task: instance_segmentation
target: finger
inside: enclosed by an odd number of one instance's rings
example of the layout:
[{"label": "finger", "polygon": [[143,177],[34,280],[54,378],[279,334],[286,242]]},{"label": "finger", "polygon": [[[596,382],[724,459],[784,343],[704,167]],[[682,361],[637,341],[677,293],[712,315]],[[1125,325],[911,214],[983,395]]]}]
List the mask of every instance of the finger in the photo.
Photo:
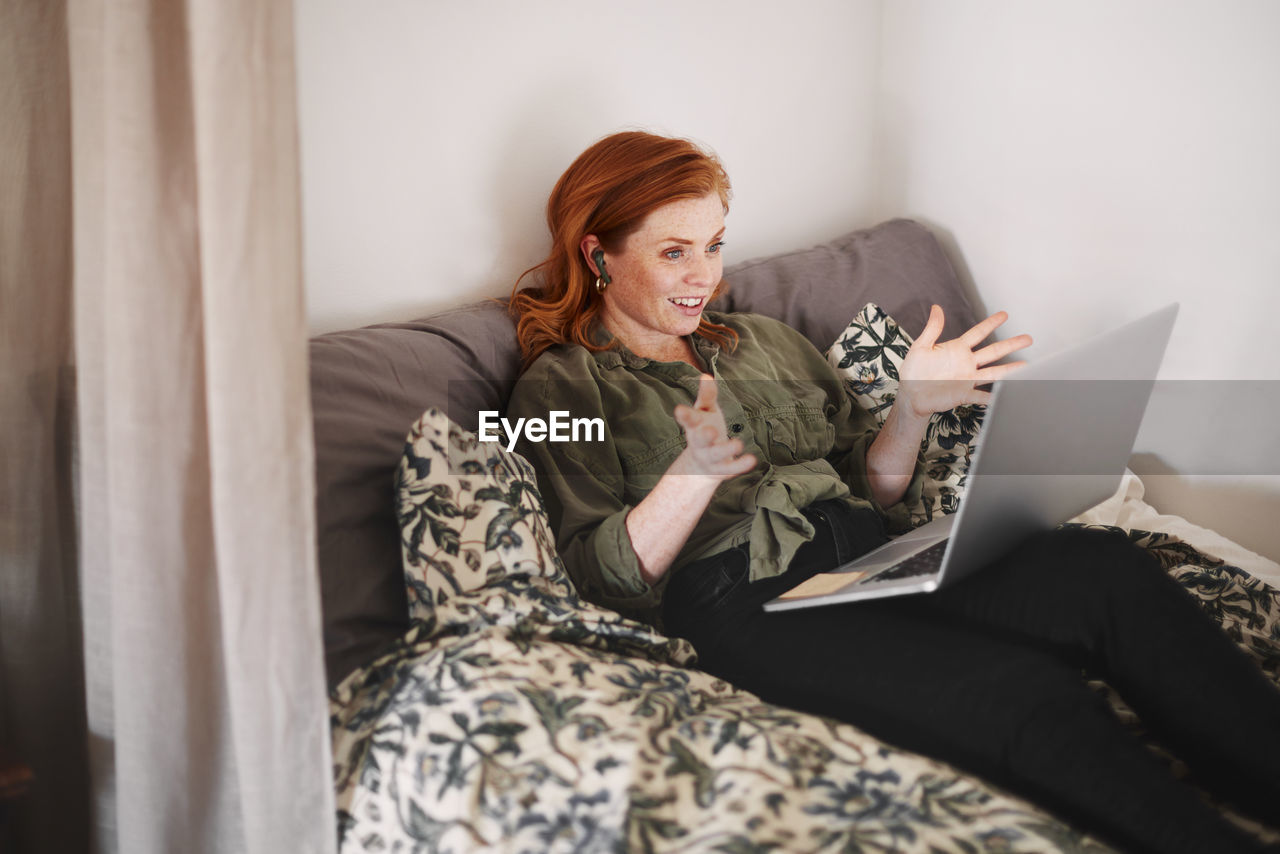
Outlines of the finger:
[{"label": "finger", "polygon": [[736,439],[728,439],[714,444],[706,449],[706,460],[719,463],[736,458],[744,449],[743,443]]},{"label": "finger", "polygon": [[933,303],[925,327],[917,338],[916,343],[927,349],[935,345],[944,328],[945,320],[943,311],[939,305]]},{"label": "finger", "polygon": [[991,392],[974,389],[966,401],[968,404],[978,404],[985,405],[989,404],[992,396]]},{"label": "finger", "polygon": [[718,389],[714,378],[708,374],[701,374],[698,393],[693,406],[697,409],[705,412],[714,411],[717,405]]},{"label": "finger", "polygon": [[[701,428],[708,426],[706,414],[693,409],[686,405],[677,405],[675,413],[675,418],[686,434],[687,441],[702,444],[701,433]],[[714,433],[716,428],[710,427]]]},{"label": "finger", "polygon": [[685,427],[686,444],[690,447],[699,450],[709,446],[716,439],[714,428],[696,421]]},{"label": "finger", "polygon": [[1019,361],[1002,365],[992,366],[975,372],[974,377],[975,384],[986,384],[1002,378],[1022,367],[1026,365],[1026,361]]},{"label": "finger", "polygon": [[961,335],[958,340],[971,349],[983,341],[996,329],[1008,320],[1008,312],[1000,311],[980,322]]},{"label": "finger", "polygon": [[727,476],[742,474],[751,471],[756,465],[756,457],[751,454],[745,454],[741,456],[720,461],[710,461],[703,463],[708,471],[713,474]]},{"label": "finger", "polygon": [[1003,358],[1011,353],[1029,346],[1033,343],[1030,335],[1023,334],[1009,339],[995,342],[974,352],[978,365],[984,365]]}]

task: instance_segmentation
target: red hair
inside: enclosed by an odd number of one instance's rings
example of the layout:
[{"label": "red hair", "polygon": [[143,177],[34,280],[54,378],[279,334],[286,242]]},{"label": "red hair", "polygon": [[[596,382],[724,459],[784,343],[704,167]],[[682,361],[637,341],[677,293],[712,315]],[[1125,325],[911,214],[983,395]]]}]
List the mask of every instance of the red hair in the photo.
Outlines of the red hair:
[{"label": "red hair", "polygon": [[[651,212],[672,202],[718,194],[727,213],[731,192],[729,178],[718,158],[690,141],[631,130],[607,136],[586,149],[561,176],[548,199],[546,216],[552,239],[551,253],[543,262],[521,274],[511,295],[510,310],[517,319],[517,335],[526,368],[551,345],[573,342],[595,352],[606,348],[594,342],[592,333],[604,303],[594,284],[595,276],[581,252],[581,242],[588,233],[596,235],[607,252],[617,252]],[[703,317],[696,331],[725,347],[736,346],[737,335],[726,326],[712,323]],[[541,284],[521,290],[520,282],[536,272]],[[721,292],[722,283],[717,283],[712,299]]]}]

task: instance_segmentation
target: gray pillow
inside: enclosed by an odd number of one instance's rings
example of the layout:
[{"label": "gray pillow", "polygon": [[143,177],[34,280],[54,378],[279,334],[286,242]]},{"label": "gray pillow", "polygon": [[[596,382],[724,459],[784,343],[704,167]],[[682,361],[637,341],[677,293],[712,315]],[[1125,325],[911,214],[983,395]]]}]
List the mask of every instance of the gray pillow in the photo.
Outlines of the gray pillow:
[{"label": "gray pillow", "polygon": [[317,535],[327,673],[333,685],[407,628],[407,607],[394,502],[393,474],[405,445],[408,428],[429,406],[442,407],[460,424],[474,431],[479,408],[499,409],[509,395],[520,362],[513,324],[504,305],[491,302],[477,304],[414,321],[384,324],[317,336],[310,341],[310,378],[315,437]]},{"label": "gray pillow", "polygon": [[773,316],[806,335],[820,352],[825,351],[844,330],[848,323],[868,303],[876,303],[914,337],[924,328],[931,302],[942,306],[946,319],[943,340],[956,337],[976,323],[972,310],[952,266],[935,238],[922,224],[899,218],[865,230],[858,230],[812,248],[749,261],[729,267],[724,273],[729,287],[714,307],[727,311],[751,312]]},{"label": "gray pillow", "polygon": [[[411,424],[429,407],[438,407],[463,429],[475,430],[480,410],[503,410],[520,365],[513,324],[503,305],[490,300],[409,322],[389,323],[317,336],[310,343],[312,405],[315,430],[318,548],[327,672],[332,685],[407,630],[408,614],[395,509],[394,477]],[[973,324],[973,315],[957,279],[934,236],[917,223],[897,219],[805,250],[745,262],[726,269],[729,290],[715,306],[718,310],[758,312],[778,318],[804,333],[821,352],[833,343],[854,315],[868,302],[878,303],[914,336],[923,327],[930,302],[941,303],[948,316],[948,338]]]}]

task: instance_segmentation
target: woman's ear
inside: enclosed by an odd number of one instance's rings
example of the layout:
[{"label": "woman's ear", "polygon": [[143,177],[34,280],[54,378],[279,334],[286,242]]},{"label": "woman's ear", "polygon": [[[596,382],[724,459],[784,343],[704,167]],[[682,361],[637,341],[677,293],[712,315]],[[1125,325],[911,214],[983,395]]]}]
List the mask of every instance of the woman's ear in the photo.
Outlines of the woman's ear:
[{"label": "woman's ear", "polygon": [[601,272],[597,266],[593,256],[597,251],[602,249],[601,243],[597,236],[593,234],[588,234],[582,240],[580,244],[580,250],[588,266],[592,270],[593,275],[600,276]]}]

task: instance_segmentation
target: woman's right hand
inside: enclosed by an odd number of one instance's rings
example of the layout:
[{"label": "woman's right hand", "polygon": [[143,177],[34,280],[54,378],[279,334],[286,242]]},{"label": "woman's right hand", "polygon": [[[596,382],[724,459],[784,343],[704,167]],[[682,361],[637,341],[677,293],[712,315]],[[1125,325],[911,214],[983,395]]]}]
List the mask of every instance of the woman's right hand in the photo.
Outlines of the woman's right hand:
[{"label": "woman's right hand", "polygon": [[653,489],[626,516],[626,528],[644,580],[652,585],[669,569],[711,501],[719,482],[752,470],[756,464],[756,457],[744,453],[741,440],[728,438],[723,414],[717,402],[717,386],[713,377],[703,374],[694,406],[678,405],[673,414],[686,433],[686,447],[672,463]]},{"label": "woman's right hand", "polygon": [[716,380],[708,374],[701,374],[698,394],[693,406],[679,405],[674,409],[674,417],[685,431],[687,447],[672,466],[672,473],[699,475],[720,481],[751,471],[757,463],[754,455],[743,453],[743,443],[737,439],[728,437],[725,420],[717,401],[718,392]]}]

